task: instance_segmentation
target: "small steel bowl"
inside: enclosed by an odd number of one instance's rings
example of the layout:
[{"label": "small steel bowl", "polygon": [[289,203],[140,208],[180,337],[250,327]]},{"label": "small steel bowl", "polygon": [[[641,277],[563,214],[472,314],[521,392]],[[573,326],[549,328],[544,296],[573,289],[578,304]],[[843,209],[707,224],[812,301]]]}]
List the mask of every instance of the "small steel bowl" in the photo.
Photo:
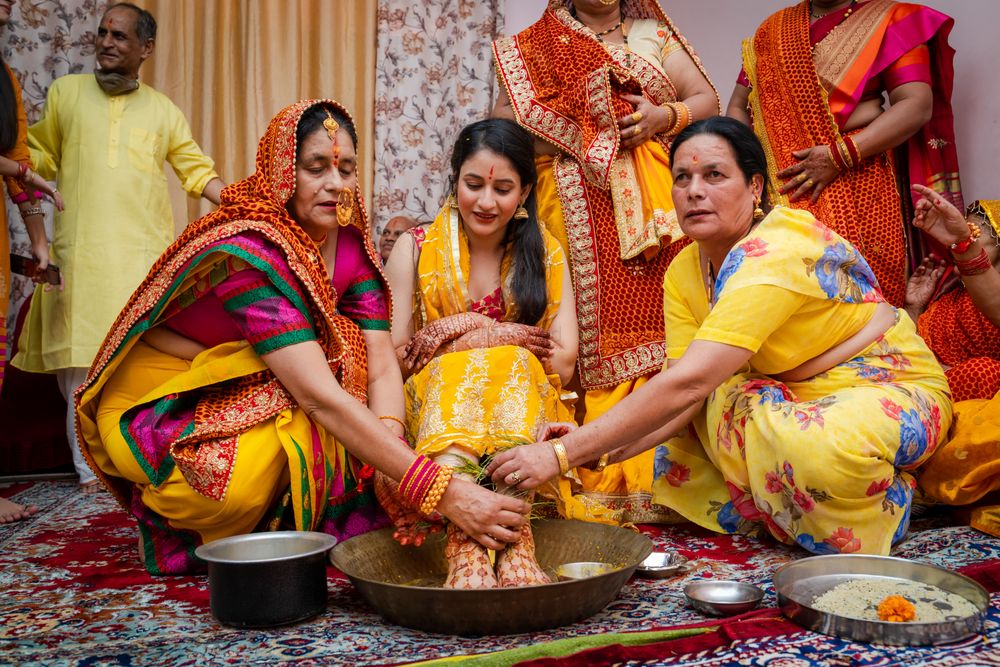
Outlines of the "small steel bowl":
[{"label": "small steel bowl", "polygon": [[606,563],[593,561],[593,562],[580,561],[561,564],[555,568],[555,573],[560,581],[584,579],[603,575],[614,571],[620,569],[620,567]]},{"label": "small steel bowl", "polygon": [[747,612],[757,607],[765,595],[762,589],[754,585],[736,581],[704,580],[688,584],[683,590],[690,606],[704,613],[715,616],[730,616]]},{"label": "small steel bowl", "polygon": [[676,552],[668,551],[653,551],[636,569],[636,575],[648,578],[665,578],[680,573],[685,567],[688,559]]},{"label": "small steel bowl", "polygon": [[299,531],[279,531],[235,536],[218,540],[199,546],[195,552],[197,557],[207,562],[211,612],[222,624],[239,627],[270,627],[288,624],[312,618],[325,610],[327,605],[326,553],[336,544],[337,539],[324,533]]}]

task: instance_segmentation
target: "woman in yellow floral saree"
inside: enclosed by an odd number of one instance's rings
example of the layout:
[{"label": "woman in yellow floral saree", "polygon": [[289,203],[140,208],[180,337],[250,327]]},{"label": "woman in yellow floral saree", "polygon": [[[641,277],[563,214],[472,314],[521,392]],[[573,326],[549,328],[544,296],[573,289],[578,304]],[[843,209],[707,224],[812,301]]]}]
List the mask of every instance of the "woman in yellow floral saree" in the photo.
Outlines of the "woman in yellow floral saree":
[{"label": "woman in yellow floral saree", "polygon": [[[871,270],[856,249],[806,212],[779,206],[766,215],[765,160],[762,146],[747,126],[728,117],[699,122],[679,135],[672,148],[675,201],[683,230],[696,241],[675,259],[664,278],[668,367],[603,417],[561,438],[571,464],[611,450],[614,458],[656,446],[654,498],[701,526],[720,532],[765,532],[816,553],[886,553],[907,529],[915,482],[911,473],[945,439],[951,419],[951,403],[943,371],[915,331],[912,321],[884,301]],[[552,477],[552,440],[498,454],[490,471],[495,481],[517,474],[528,487]]]},{"label": "woman in yellow floral saree", "polygon": [[[348,112],[330,100],[308,100],[291,105],[274,117],[259,144],[256,173],[224,189],[221,208],[193,223],[159,259],[114,324],[76,398],[79,431],[88,463],[140,526],[140,555],[150,574],[186,574],[203,566],[193,555],[198,544],[229,536],[286,525],[298,530],[323,530],[344,539],[387,523],[372,493],[372,466],[400,480],[417,457],[400,439],[404,412],[402,386],[389,335],[389,302],[371,243],[354,173],[356,137]],[[471,535],[495,549],[515,540],[528,505],[464,482],[445,484],[436,506]]]},{"label": "woman in yellow floral saree", "polygon": [[[533,442],[541,424],[571,418],[561,398],[562,384],[572,376],[576,354],[576,320],[567,268],[561,247],[540,225],[535,212],[532,137],[511,121],[494,119],[471,124],[461,131],[452,154],[453,193],[429,228],[411,230],[397,241],[385,271],[397,298],[414,294],[413,311],[400,307],[394,312],[392,332],[406,380],[407,431],[418,453],[425,454],[461,472],[477,466],[481,458],[513,446]],[[521,542],[498,554],[495,571],[486,552],[454,525],[448,525],[448,587],[479,588],[547,583],[548,579],[535,562],[530,528],[525,528]],[[561,480],[562,493],[552,490],[561,510],[572,500],[568,480]],[[503,486],[517,487],[517,479]]]},{"label": "woman in yellow floral saree", "polygon": [[[662,367],[664,324],[659,302],[662,276],[670,261],[684,245],[671,198],[667,150],[673,137],[692,121],[720,113],[719,98],[695,52],[655,0],[550,0],[541,19],[515,36],[496,40],[493,49],[502,92],[493,116],[512,118],[537,138],[538,211],[548,230],[559,240],[569,260],[580,327],[577,416],[585,422],[596,419]],[[578,470],[589,509],[572,518],[593,519],[610,509],[618,522],[676,521],[676,515],[650,502],[652,453],[645,453],[633,460],[607,466],[602,470]]]}]

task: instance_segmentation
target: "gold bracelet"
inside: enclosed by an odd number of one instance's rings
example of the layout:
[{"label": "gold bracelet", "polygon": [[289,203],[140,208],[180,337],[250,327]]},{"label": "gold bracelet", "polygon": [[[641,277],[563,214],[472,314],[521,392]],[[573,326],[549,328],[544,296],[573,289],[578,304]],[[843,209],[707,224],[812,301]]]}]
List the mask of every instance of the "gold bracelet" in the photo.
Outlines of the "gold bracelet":
[{"label": "gold bracelet", "polygon": [[604,453],[599,459],[597,463],[593,469],[596,472],[601,472],[607,467],[609,460],[610,453]]},{"label": "gold bracelet", "polygon": [[568,457],[565,446],[559,438],[554,438],[549,441],[553,448],[559,464],[561,474],[565,474],[570,470],[568,459]]},{"label": "gold bracelet", "polygon": [[400,418],[391,415],[378,416],[378,420],[384,420],[386,419],[391,420],[399,424],[403,428],[404,434],[406,431],[406,425]]}]

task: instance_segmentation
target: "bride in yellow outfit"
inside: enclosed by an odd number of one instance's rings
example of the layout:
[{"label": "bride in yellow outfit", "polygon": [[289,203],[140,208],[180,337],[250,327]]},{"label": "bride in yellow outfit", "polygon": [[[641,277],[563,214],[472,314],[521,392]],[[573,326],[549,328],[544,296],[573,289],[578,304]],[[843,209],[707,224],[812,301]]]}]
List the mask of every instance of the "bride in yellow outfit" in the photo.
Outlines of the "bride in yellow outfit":
[{"label": "bride in yellow outfit", "polygon": [[[562,386],[572,377],[577,353],[577,322],[573,295],[563,250],[537,220],[533,187],[537,181],[531,135],[510,121],[493,119],[473,123],[461,131],[452,154],[453,192],[430,227],[412,229],[397,240],[385,270],[395,299],[391,331],[406,382],[407,434],[418,452],[454,469],[457,476],[495,451],[534,441],[537,428],[552,419],[568,420],[571,414],[561,401]],[[530,527],[525,527],[519,545],[499,552],[494,570],[486,549],[452,524],[448,527],[449,574],[445,586],[457,588],[486,588],[547,583],[547,577],[536,565]],[[404,499],[419,485],[419,479],[403,480],[399,488]],[[557,494],[572,500],[566,480],[559,483],[568,492]],[[413,309],[406,309],[407,295],[413,295]]]}]

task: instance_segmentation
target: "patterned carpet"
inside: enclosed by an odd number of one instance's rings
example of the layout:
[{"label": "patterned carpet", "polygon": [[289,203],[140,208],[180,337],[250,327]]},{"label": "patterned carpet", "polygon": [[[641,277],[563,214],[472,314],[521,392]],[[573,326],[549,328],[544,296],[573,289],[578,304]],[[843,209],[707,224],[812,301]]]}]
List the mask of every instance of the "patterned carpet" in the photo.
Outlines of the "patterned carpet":
[{"label": "patterned carpet", "polygon": [[[553,631],[514,636],[468,639],[429,634],[386,624],[360,600],[349,583],[331,568],[329,575],[330,604],[326,613],[311,621],[280,629],[243,631],[222,627],[209,615],[206,577],[149,578],[137,563],[136,548],[137,530],[106,493],[86,497],[70,482],[48,482],[0,490],[18,502],[38,504],[42,511],[30,520],[0,527],[0,663],[58,665],[251,665],[293,662],[297,664],[396,664],[453,656],[489,653],[584,635],[659,629],[708,620],[685,606],[681,591],[687,579],[711,577],[737,579],[762,585],[766,590],[765,607],[775,605],[770,579],[774,568],[803,553],[769,542],[715,535],[691,527],[651,530],[658,547],[675,548],[691,560],[691,570],[670,580],[631,580],[614,603],[590,619]],[[897,649],[856,645],[807,632],[775,618],[770,628],[780,630],[780,637],[725,635],[696,654],[700,665],[743,664],[781,666],[816,664],[890,665],[905,662],[940,665],[1000,664],[1000,596],[995,595],[985,634],[954,647],[922,649]],[[965,527],[949,526],[940,518],[924,520],[895,554],[953,568],[1000,559],[1000,542]],[[632,664],[688,664],[695,656],[663,647],[654,655],[621,655]]]}]

